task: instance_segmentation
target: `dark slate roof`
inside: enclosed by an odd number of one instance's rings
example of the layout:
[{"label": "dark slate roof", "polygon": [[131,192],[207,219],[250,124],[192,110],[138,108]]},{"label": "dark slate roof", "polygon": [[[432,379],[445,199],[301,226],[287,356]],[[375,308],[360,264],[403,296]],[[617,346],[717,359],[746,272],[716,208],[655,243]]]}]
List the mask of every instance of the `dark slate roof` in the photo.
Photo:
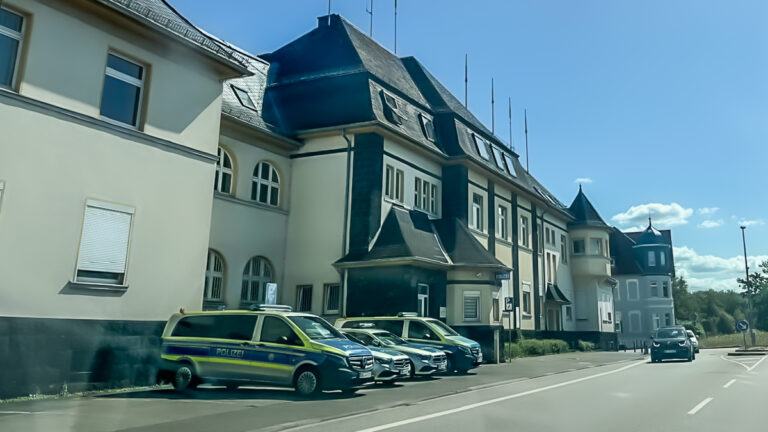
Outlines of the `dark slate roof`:
[{"label": "dark slate roof", "polygon": [[635,240],[636,244],[640,245],[647,244],[665,244],[664,239],[662,233],[653,226],[651,221],[649,217],[649,224],[647,228],[639,234]]},{"label": "dark slate roof", "polygon": [[223,47],[210,37],[193,25],[179,13],[165,0],[95,0],[95,1],[134,19],[143,24],[175,39],[206,55],[215,59],[244,74],[248,73],[244,60],[242,56]]},{"label": "dark slate roof", "polygon": [[423,212],[405,209],[399,206],[392,206],[382,224],[370,250],[359,253],[351,253],[336,262],[337,265],[344,265],[366,263],[383,260],[402,260],[442,267],[488,267],[509,270],[483,247],[469,231],[465,225],[454,219],[433,221]]},{"label": "dark slate roof", "polygon": [[640,274],[642,271],[635,258],[633,247],[635,244],[634,240],[625,233],[614,227],[611,232],[609,238],[609,247],[611,255],[613,259],[612,275],[629,274]]},{"label": "dark slate roof", "polygon": [[547,283],[546,295],[545,296],[546,300],[549,301],[561,304],[571,304],[571,302],[564,294],[559,288],[556,284]]},{"label": "dark slate roof", "polygon": [[610,228],[601,217],[594,207],[583,192],[580,185],[578,194],[568,209],[574,219],[569,225],[571,227],[580,227],[584,226],[589,227]]}]

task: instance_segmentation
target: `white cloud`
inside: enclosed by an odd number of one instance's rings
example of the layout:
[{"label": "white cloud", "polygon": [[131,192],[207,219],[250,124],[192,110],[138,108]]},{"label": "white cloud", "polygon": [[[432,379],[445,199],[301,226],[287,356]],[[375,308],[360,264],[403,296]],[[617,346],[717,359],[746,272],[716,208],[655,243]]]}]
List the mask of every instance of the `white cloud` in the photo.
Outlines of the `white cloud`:
[{"label": "white cloud", "polygon": [[583,184],[588,184],[593,182],[594,181],[590,178],[586,178],[576,178],[574,181],[574,183]]},{"label": "white cloud", "polygon": [[665,204],[657,203],[648,203],[630,207],[626,212],[617,214],[612,217],[613,221],[622,226],[632,226],[634,230],[638,227],[646,228],[648,217],[651,216],[655,226],[668,227],[687,224],[687,219],[693,214],[693,210],[689,208],[685,208],[676,203]]},{"label": "white cloud", "polygon": [[[710,255],[699,255],[694,249],[684,246],[674,248],[674,257],[677,275],[685,278],[691,291],[712,289],[719,290],[726,290],[730,289],[738,291],[741,289],[735,279],[744,277],[745,273],[743,256],[737,256],[726,258]],[[758,270],[758,265],[768,259],[768,254],[759,256],[748,256],[748,261],[751,273]]]},{"label": "white cloud", "polygon": [[750,227],[748,226],[764,225],[764,221],[761,219],[751,220],[747,220],[741,219],[743,220],[739,220],[738,224],[741,226]]},{"label": "white cloud", "polygon": [[719,209],[719,207],[706,207],[704,208],[699,208],[697,211],[698,214],[705,215],[710,215],[716,213]]},{"label": "white cloud", "polygon": [[721,218],[717,220],[706,220],[702,222],[697,226],[700,228],[706,228],[704,229],[715,228],[721,226],[725,223],[724,222]]}]

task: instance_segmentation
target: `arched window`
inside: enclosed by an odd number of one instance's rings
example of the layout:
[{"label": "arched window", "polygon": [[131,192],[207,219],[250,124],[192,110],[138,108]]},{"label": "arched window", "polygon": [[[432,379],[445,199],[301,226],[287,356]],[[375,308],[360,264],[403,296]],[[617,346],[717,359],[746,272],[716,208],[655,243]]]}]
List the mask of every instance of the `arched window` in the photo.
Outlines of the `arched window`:
[{"label": "arched window", "polygon": [[205,276],[204,296],[204,300],[208,300],[219,301],[223,300],[224,278],[224,261],[220,254],[214,251],[209,249],[208,254]]},{"label": "arched window", "polygon": [[219,160],[216,164],[216,173],[214,183],[214,190],[226,194],[231,194],[232,192],[233,168],[232,159],[228,152],[221,147],[218,147],[218,156]]},{"label": "arched window", "polygon": [[252,186],[251,199],[260,203],[272,206],[279,206],[279,176],[276,169],[270,163],[262,161],[258,163],[254,169],[252,180]]},{"label": "arched window", "polygon": [[252,258],[246,263],[243,274],[241,297],[241,301],[258,302],[264,302],[266,291],[266,284],[273,282],[273,277],[274,273],[272,267],[267,259],[258,256]]}]

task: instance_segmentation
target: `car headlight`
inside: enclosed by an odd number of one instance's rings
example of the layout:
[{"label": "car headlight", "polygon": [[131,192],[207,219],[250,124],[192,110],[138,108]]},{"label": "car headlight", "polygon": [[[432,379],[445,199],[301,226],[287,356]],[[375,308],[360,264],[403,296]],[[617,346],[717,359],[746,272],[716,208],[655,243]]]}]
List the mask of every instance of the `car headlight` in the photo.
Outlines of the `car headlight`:
[{"label": "car headlight", "polygon": [[377,364],[385,365],[388,364],[388,361],[385,359],[377,357],[374,358],[374,359]]},{"label": "car headlight", "polygon": [[679,346],[684,347],[688,345],[688,341],[686,340],[679,342]]},{"label": "car headlight", "polygon": [[660,347],[660,344],[656,342],[652,342],[652,346],[655,347]]},{"label": "car headlight", "polygon": [[425,363],[429,363],[431,356],[429,355],[419,355],[419,359],[423,362]]},{"label": "car headlight", "polygon": [[464,354],[470,355],[471,353],[471,351],[469,347],[461,345],[459,345],[458,348],[458,350]]}]

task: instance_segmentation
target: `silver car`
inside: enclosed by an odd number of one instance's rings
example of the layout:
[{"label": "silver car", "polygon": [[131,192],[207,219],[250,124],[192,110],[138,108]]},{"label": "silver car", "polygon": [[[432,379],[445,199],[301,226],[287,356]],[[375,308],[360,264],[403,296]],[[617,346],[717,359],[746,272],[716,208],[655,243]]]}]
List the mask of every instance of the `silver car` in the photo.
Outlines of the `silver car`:
[{"label": "silver car", "polygon": [[408,356],[411,369],[410,373],[412,377],[416,375],[421,375],[425,376],[437,373],[446,373],[447,367],[447,358],[445,353],[438,349],[428,346],[409,342],[385,330],[349,329],[344,331],[353,335],[368,347],[379,348],[384,348],[402,353]]},{"label": "silver car", "polygon": [[407,378],[411,376],[411,371],[410,360],[408,356],[397,351],[381,347],[367,345],[355,335],[348,332],[342,332],[347,338],[356,343],[366,346],[371,352],[374,358],[374,368],[373,370],[374,380],[378,382],[384,382],[392,384],[398,379]]},{"label": "silver car", "polygon": [[686,332],[691,343],[692,343],[693,347],[695,353],[699,353],[699,343],[695,334],[690,330],[686,330]]}]

